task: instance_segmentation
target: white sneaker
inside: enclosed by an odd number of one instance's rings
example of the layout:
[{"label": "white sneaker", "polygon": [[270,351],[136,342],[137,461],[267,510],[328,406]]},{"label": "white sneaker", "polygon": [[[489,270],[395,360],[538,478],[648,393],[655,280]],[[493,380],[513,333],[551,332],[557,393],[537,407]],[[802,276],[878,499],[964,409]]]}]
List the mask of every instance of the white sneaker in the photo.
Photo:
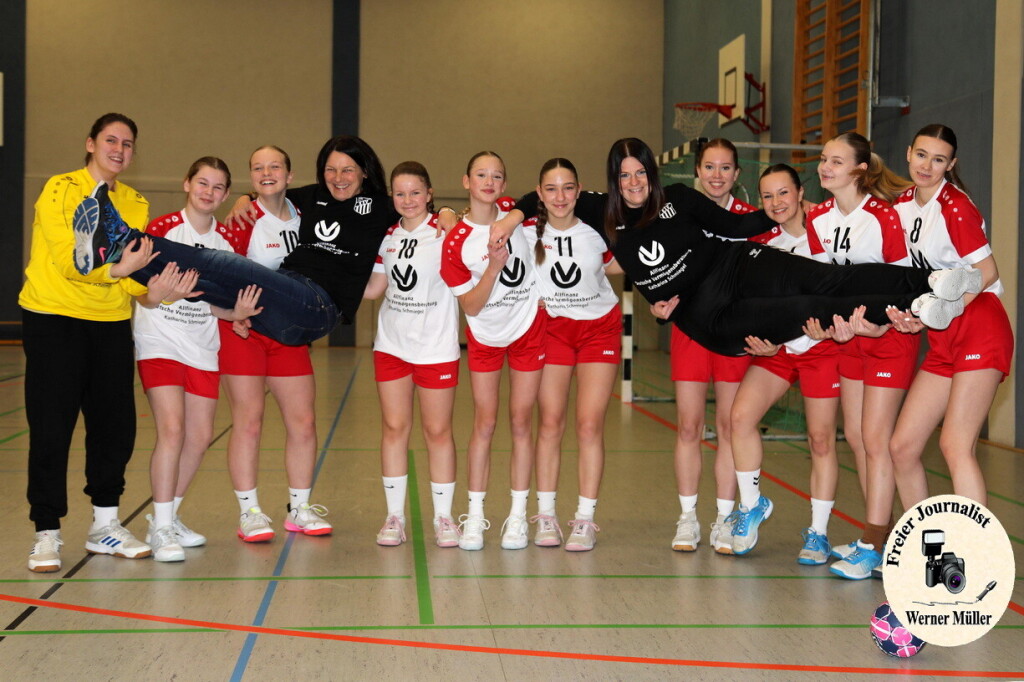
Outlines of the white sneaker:
[{"label": "white sneaker", "polygon": [[333,526],[323,518],[328,514],[328,508],[318,504],[301,503],[297,508],[290,509],[284,523],[285,529],[291,532],[300,532],[306,535],[319,536],[331,534]]},{"label": "white sneaker", "polygon": [[59,529],[35,532],[35,541],[28,560],[28,569],[34,572],[42,573],[59,571],[61,567],[60,548],[63,543]]},{"label": "white sneaker", "polygon": [[136,539],[131,532],[122,526],[119,520],[115,519],[107,526],[95,531],[90,531],[85,547],[88,552],[94,554],[105,554],[125,558],[139,559],[151,556],[151,550],[150,546]]},{"label": "white sneaker", "polygon": [[983,279],[981,270],[966,266],[934,271],[928,276],[928,284],[937,297],[949,301],[956,301],[966,294],[979,294],[982,290]]},{"label": "white sneaker", "polygon": [[733,554],[732,530],[732,525],[727,516],[718,515],[715,522],[711,526],[709,541],[716,553],[727,555]]},{"label": "white sneaker", "polygon": [[521,515],[511,515],[507,518],[502,527],[502,533],[501,548],[511,550],[517,550],[526,548],[528,544],[528,522],[525,514]]},{"label": "white sneaker", "polygon": [[474,551],[482,549],[484,544],[483,533],[490,528],[490,522],[482,516],[463,514],[459,519],[459,527],[461,531],[461,536],[458,544],[461,549]]},{"label": "white sneaker", "polygon": [[947,329],[953,320],[964,312],[964,303],[962,298],[952,301],[942,299],[935,294],[930,293],[921,295],[911,303],[911,311],[926,326],[932,329],[941,330]]},{"label": "white sneaker", "polygon": [[199,547],[206,544],[207,538],[201,534],[192,530],[183,523],[180,516],[175,515],[173,523],[173,528],[179,539],[179,544],[187,548]]},{"label": "white sneaker", "polygon": [[184,549],[179,542],[173,524],[154,528],[152,515],[145,516],[149,522],[149,528],[146,538],[152,549],[154,560],[162,562],[177,562],[184,561],[185,557]]},{"label": "white sneaker", "polygon": [[268,542],[274,537],[275,532],[271,526],[271,519],[258,507],[251,507],[248,511],[241,514],[239,525],[237,532],[238,537],[245,542]]},{"label": "white sneaker", "polygon": [[565,546],[566,551],[575,552],[589,551],[593,549],[596,543],[596,532],[601,530],[592,520],[576,518],[568,523],[571,529],[571,532]]},{"label": "white sneaker", "polygon": [[461,533],[458,527],[450,516],[439,516],[434,519],[435,540],[438,547],[445,548],[449,548],[459,546]]},{"label": "white sneaker", "polygon": [[831,556],[837,559],[844,559],[851,554],[857,549],[857,541],[853,539],[850,543],[836,546],[832,546],[830,553]]},{"label": "white sneaker", "polygon": [[700,539],[700,525],[696,517],[696,512],[692,511],[681,514],[677,522],[677,527],[675,536],[672,542],[672,549],[676,551],[691,552],[697,549]]},{"label": "white sneaker", "polygon": [[404,518],[394,515],[388,516],[384,525],[378,533],[376,537],[376,544],[383,546],[397,546],[406,541],[406,537],[404,529],[405,523]]},{"label": "white sneaker", "polygon": [[530,518],[530,523],[537,523],[537,528],[534,538],[534,544],[538,546],[551,547],[556,547],[562,544],[563,539],[563,535],[556,516],[552,515],[538,514]]}]

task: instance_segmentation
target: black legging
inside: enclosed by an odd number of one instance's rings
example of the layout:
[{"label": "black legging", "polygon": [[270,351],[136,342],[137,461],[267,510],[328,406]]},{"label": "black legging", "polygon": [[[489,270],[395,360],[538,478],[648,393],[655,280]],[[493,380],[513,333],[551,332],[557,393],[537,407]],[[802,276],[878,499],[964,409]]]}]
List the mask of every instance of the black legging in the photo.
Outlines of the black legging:
[{"label": "black legging", "polygon": [[750,242],[736,242],[691,295],[682,295],[672,319],[680,328],[704,347],[723,355],[743,355],[746,336],[754,336],[779,344],[801,336],[803,324],[810,318],[817,318],[827,327],[836,313],[847,318],[857,306],[867,305],[866,319],[878,325],[889,323],[885,310],[889,304],[905,310],[917,296],[930,291],[928,280],[931,270],[882,264],[836,265],[823,263]]}]

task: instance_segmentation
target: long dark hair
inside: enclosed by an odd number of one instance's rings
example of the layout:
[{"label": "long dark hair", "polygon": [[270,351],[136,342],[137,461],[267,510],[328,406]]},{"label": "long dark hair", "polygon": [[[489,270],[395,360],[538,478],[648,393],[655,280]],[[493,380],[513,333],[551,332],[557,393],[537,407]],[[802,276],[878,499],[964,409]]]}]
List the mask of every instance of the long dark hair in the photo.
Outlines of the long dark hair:
[{"label": "long dark hair", "polygon": [[647,144],[636,138],[624,138],[615,142],[609,151],[606,165],[608,197],[605,210],[605,231],[611,243],[616,243],[616,226],[625,225],[626,205],[619,186],[619,176],[622,162],[627,158],[635,158],[643,167],[646,172],[650,193],[643,207],[640,218],[633,227],[642,229],[656,218],[665,202],[665,195],[659,177],[653,153]]},{"label": "long dark hair", "polygon": [[[952,129],[942,124],[929,124],[918,131],[914,136],[914,142],[919,137],[923,136],[937,139],[947,143],[952,147],[952,159],[956,159],[958,146],[956,134]],[[946,180],[957,187],[962,191],[969,196],[969,193],[958,173],[957,168],[960,164],[957,164],[947,170],[944,175]]]},{"label": "long dark hair", "polygon": [[[99,117],[93,124],[88,135],[88,139],[96,140],[100,133],[109,125],[113,123],[121,123],[127,126],[132,132],[133,139],[137,139],[138,135],[138,129],[136,123],[126,115],[112,112]],[[84,164],[88,165],[92,157],[92,152],[86,152]]]},{"label": "long dark hair", "polygon": [[328,157],[334,152],[344,153],[354,160],[366,175],[362,184],[362,194],[386,195],[386,186],[382,165],[376,153],[367,143],[357,136],[339,135],[328,140],[321,149],[317,158],[317,182],[322,188],[326,188],[324,173]]},{"label": "long dark hair", "polygon": [[759,181],[762,180],[767,176],[775,173],[782,172],[787,173],[792,179],[797,190],[801,189],[802,183],[798,173],[792,166],[784,163],[777,163],[767,167],[762,173],[759,178]]},{"label": "long dark hair", "polygon": [[[536,226],[537,240],[535,244],[535,262],[539,264],[544,262],[545,257],[545,250],[542,241],[544,230],[547,223],[547,208],[543,201],[538,201],[536,221]],[[538,180],[538,184],[542,186],[544,175],[549,171],[556,168],[562,168],[571,172],[578,184],[578,172],[573,163],[567,159],[560,157],[555,157],[545,162],[540,171]]]}]

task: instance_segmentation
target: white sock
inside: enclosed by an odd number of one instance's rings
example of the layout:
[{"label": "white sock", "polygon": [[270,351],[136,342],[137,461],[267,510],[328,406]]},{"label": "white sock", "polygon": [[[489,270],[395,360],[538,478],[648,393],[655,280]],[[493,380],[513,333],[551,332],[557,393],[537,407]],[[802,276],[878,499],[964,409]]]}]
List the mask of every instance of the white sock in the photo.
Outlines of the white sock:
[{"label": "white sock", "polygon": [[537,492],[538,514],[549,516],[556,516],[556,492],[539,491]]},{"label": "white sock", "polygon": [[510,512],[510,516],[526,516],[527,504],[529,493],[529,489],[524,490],[510,490],[512,500]]},{"label": "white sock", "polygon": [[178,516],[180,507],[183,501],[183,497],[179,497],[175,496],[173,500],[173,512],[174,516]]},{"label": "white sock", "polygon": [[689,496],[679,495],[679,500],[681,505],[682,513],[687,513],[695,511],[697,503],[698,495],[694,494]]},{"label": "white sock", "polygon": [[834,501],[827,501],[811,498],[811,503],[812,519],[811,526],[815,532],[821,535],[827,535],[827,529],[832,509],[834,505]]},{"label": "white sock", "polygon": [[435,483],[432,480],[430,484],[432,493],[434,516],[435,519],[442,516],[451,518],[452,514],[452,507],[455,488],[455,482],[447,483]]},{"label": "white sock", "polygon": [[119,508],[117,506],[109,507],[103,507],[93,506],[93,521],[92,530],[97,531],[110,525],[117,520]]},{"label": "white sock", "polygon": [[387,512],[389,516],[397,516],[404,519],[404,511],[407,488],[408,475],[403,476],[389,477],[382,477],[387,506]]},{"label": "white sock", "polygon": [[746,472],[736,471],[741,505],[749,511],[757,505],[760,497],[759,483],[761,472],[760,468],[755,470]]},{"label": "white sock", "polygon": [[173,502],[154,502],[153,505],[154,512],[153,517],[153,527],[156,529],[172,525],[174,516]]},{"label": "white sock", "polygon": [[257,492],[256,488],[248,491],[241,491],[235,490],[236,497],[239,503],[241,513],[246,513],[253,507],[259,508]]},{"label": "white sock", "polygon": [[717,515],[723,517],[728,516],[734,510],[735,502],[731,499],[716,498]]},{"label": "white sock", "polygon": [[468,491],[469,504],[468,509],[468,515],[471,517],[475,516],[484,517],[484,503],[486,495],[486,491]]},{"label": "white sock", "polygon": [[304,503],[308,504],[310,498],[311,490],[310,488],[302,489],[293,488],[289,487],[289,510],[299,508]]},{"label": "white sock", "polygon": [[587,498],[583,496],[578,496],[578,507],[575,516],[576,519],[582,519],[592,521],[595,515],[597,500],[596,498]]},{"label": "white sock", "polygon": [[874,545],[870,543],[865,543],[862,539],[858,539],[856,544],[859,548],[863,549],[867,549],[874,550]]}]

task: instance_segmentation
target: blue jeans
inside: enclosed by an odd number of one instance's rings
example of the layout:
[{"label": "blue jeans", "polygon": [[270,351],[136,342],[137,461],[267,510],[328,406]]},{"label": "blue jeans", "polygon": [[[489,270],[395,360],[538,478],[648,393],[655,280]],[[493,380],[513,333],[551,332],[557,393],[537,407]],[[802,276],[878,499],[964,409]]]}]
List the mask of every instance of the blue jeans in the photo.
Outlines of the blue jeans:
[{"label": "blue jeans", "polygon": [[161,273],[168,262],[175,262],[181,270],[195,269],[200,275],[196,290],[203,292],[198,299],[228,310],[235,306],[238,292],[253,283],[263,289],[258,304],[264,311],[250,319],[253,329],[286,345],[303,345],[328,334],[338,323],[338,310],[332,299],[318,284],[301,274],[285,270],[273,271],[235,253],[223,250],[198,248],[132,230],[127,237],[127,243],[144,235],[154,241],[154,251],[160,254],[145,267],[132,274],[131,278],[145,285],[152,276]]}]

